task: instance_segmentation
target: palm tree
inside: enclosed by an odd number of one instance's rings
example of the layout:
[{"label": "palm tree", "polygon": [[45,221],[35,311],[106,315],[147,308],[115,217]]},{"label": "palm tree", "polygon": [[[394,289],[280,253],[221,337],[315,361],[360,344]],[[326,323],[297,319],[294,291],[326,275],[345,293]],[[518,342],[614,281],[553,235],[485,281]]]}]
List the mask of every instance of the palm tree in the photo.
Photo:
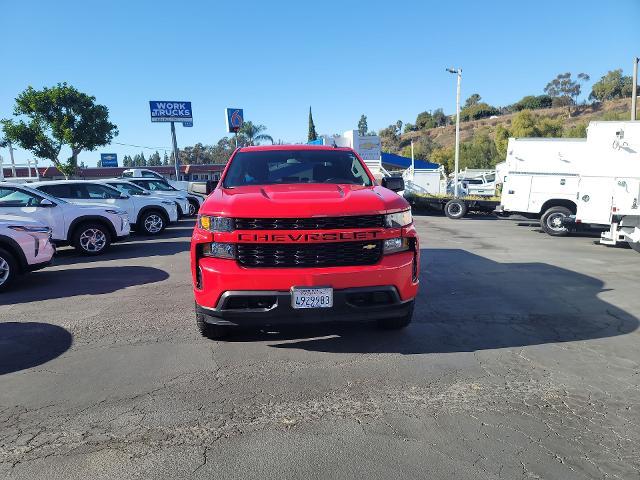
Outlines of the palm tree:
[{"label": "palm tree", "polygon": [[269,141],[273,144],[274,143],[273,139],[270,135],[263,133],[266,129],[266,126],[262,125],[255,125],[250,121],[245,121],[239,131],[239,135],[241,138],[241,142],[246,146],[251,146],[259,144],[260,141]]}]

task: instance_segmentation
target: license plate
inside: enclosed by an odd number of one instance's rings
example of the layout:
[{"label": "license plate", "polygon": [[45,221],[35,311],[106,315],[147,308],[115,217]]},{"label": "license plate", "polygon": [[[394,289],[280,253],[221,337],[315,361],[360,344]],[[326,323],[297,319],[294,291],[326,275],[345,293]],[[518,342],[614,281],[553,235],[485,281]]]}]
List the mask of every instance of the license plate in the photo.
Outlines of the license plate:
[{"label": "license plate", "polygon": [[292,290],[292,307],[295,309],[320,308],[329,308],[333,306],[333,288],[298,288],[294,287]]}]

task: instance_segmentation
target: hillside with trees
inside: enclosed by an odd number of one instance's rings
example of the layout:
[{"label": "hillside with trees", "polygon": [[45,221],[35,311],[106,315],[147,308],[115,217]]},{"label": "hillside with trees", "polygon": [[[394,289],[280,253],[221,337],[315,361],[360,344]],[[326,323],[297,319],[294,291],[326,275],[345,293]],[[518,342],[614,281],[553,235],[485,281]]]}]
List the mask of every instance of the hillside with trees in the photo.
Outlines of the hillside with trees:
[{"label": "hillside with trees", "polygon": [[[571,73],[559,74],[546,85],[541,95],[528,95],[513,104],[505,106],[494,106],[486,103],[478,93],[471,94],[461,106],[460,119],[460,168],[491,168],[505,159],[508,137],[585,137],[588,123],[594,120],[629,120],[632,77],[623,75],[620,69],[609,72],[594,83],[586,101],[579,103],[578,99],[583,92],[583,85],[590,77],[582,72],[574,77]],[[455,116],[446,114],[440,108],[419,113],[414,123],[404,123],[400,120],[379,131],[384,151],[409,156],[413,140],[415,158],[427,160],[444,165],[448,172],[453,171],[455,135]]]}]

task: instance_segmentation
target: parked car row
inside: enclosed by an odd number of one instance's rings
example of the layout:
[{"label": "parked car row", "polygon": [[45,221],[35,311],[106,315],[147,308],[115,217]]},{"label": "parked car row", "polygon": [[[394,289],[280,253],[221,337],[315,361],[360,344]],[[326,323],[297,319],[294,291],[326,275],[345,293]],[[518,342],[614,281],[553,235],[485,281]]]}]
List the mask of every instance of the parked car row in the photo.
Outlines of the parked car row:
[{"label": "parked car row", "polygon": [[0,291],[6,289],[17,275],[47,266],[51,261],[56,246],[71,245],[80,253],[87,255],[98,255],[106,251],[110,245],[127,237],[133,230],[136,234],[148,236],[158,235],[170,224],[182,217],[196,215],[197,209],[193,204],[195,195],[176,189],[161,179],[133,178],[115,178],[104,180],[78,180],[42,181],[27,183],[0,183]]}]

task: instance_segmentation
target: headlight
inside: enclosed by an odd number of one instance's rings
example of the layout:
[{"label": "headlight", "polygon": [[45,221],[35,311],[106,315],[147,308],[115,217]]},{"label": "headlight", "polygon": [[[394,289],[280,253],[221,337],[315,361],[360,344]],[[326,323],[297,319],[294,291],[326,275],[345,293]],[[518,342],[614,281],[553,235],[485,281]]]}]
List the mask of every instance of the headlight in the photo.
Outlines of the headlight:
[{"label": "headlight", "polygon": [[204,215],[198,215],[198,224],[200,228],[210,231],[215,232],[232,232],[235,228],[235,224],[234,219],[226,217],[216,217]]},{"label": "headlight", "polygon": [[123,210],[109,209],[106,210],[106,212],[111,214],[123,216],[121,215],[128,215],[128,212]]},{"label": "headlight", "polygon": [[33,226],[17,225],[12,225],[7,227],[13,230],[28,233],[45,233],[47,234],[51,232],[51,230],[49,227],[41,226]]},{"label": "headlight", "polygon": [[235,245],[230,243],[213,242],[211,243],[203,244],[202,248],[202,252],[203,256],[230,259],[235,259]]},{"label": "headlight", "polygon": [[408,237],[403,238],[397,237],[399,238],[393,238],[384,240],[383,251],[384,254],[388,254],[395,253],[408,250],[410,245]]},{"label": "headlight", "polygon": [[384,223],[386,228],[395,228],[409,226],[412,222],[412,218],[411,209],[386,215],[385,216],[385,221]]}]

